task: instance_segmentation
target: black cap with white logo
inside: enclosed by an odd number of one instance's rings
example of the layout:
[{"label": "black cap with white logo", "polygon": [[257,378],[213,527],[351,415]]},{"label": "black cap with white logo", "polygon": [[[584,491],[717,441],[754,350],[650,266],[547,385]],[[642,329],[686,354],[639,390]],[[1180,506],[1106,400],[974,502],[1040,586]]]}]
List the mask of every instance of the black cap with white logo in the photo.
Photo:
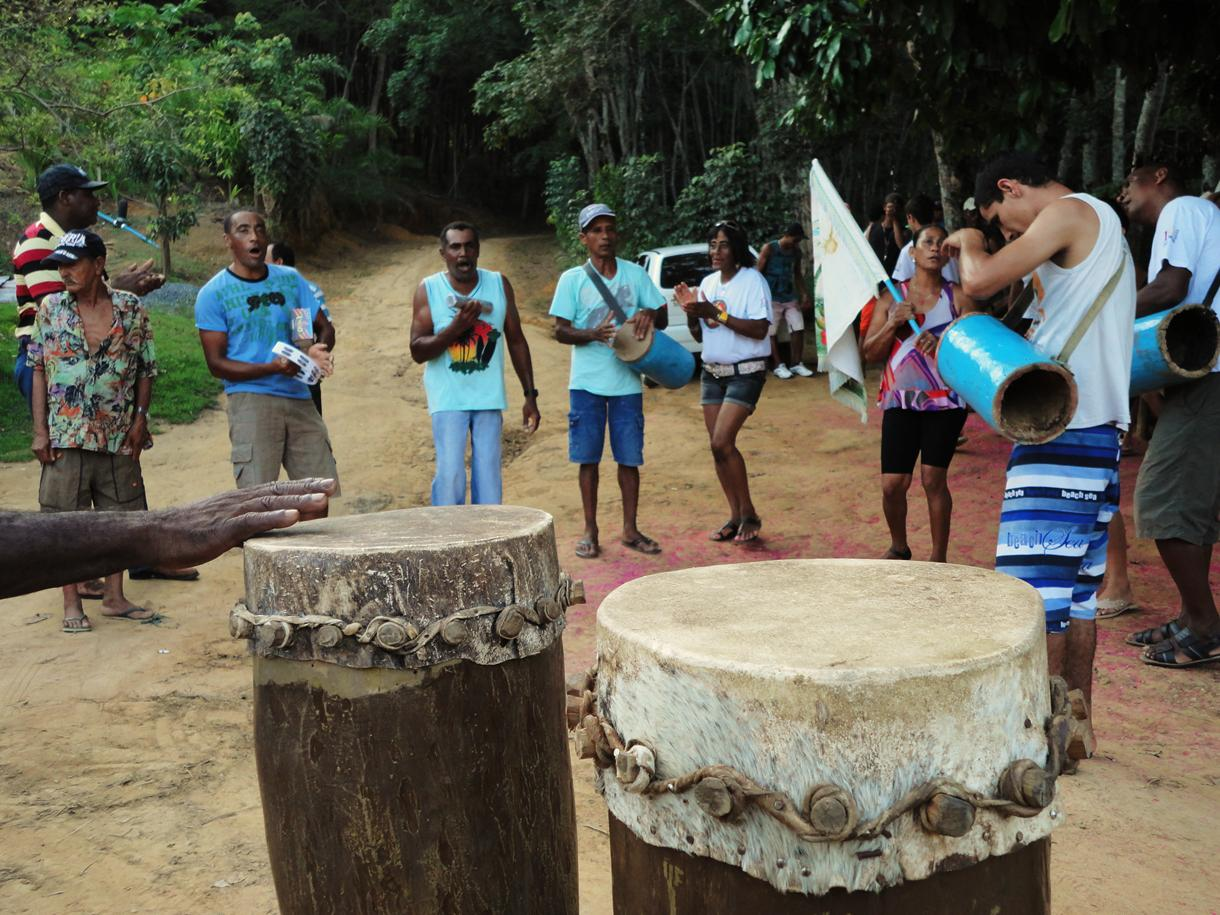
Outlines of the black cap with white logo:
[{"label": "black cap with white logo", "polygon": [[107,186],[107,182],[90,179],[84,170],[74,165],[64,163],[51,166],[38,175],[37,190],[40,201],[56,196],[59,192],[80,189],[94,190]]},{"label": "black cap with white logo", "polygon": [[66,233],[54,251],[44,259],[43,263],[54,265],[72,265],[83,259],[93,259],[106,256],[107,252],[104,241],[97,234],[87,230],[78,230]]}]

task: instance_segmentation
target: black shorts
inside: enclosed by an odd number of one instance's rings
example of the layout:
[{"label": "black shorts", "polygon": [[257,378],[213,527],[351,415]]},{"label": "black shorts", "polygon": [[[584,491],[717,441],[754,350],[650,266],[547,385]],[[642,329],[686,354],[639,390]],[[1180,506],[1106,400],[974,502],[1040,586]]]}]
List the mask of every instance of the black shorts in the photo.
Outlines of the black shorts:
[{"label": "black shorts", "polygon": [[881,443],[881,473],[912,474],[918,455],[923,466],[948,468],[966,420],[966,409],[927,411],[906,410],[894,408],[883,411]]}]

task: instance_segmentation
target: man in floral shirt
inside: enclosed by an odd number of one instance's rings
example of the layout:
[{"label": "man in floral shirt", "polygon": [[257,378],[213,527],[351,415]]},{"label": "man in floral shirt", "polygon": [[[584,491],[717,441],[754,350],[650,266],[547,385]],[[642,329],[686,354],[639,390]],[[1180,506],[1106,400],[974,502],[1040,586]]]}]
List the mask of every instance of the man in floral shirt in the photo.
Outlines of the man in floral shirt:
[{"label": "man in floral shirt", "polygon": [[[34,372],[32,403],[34,419],[33,450],[43,466],[38,499],[42,512],[145,510],[146,502],[139,458],[147,436],[147,416],[156,361],[148,315],[136,295],[108,288],[104,279],[106,248],[101,238],[88,230],[68,231],[46,261],[58,268],[65,290],[46,296],[39,305],[26,359]],[[106,576],[101,611],[104,616],[141,621],[155,614],[129,602],[124,595],[122,572]],[[92,630],[76,586],[63,588],[64,613],[63,632],[75,633]]]}]

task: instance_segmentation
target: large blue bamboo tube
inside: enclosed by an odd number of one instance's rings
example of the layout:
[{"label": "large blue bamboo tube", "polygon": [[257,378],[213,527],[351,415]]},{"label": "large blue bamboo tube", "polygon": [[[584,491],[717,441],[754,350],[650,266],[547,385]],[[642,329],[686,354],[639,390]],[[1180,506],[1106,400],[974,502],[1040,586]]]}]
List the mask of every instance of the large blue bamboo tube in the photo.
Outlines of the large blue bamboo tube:
[{"label": "large blue bamboo tube", "polygon": [[1215,365],[1220,354],[1220,323],[1212,309],[1201,304],[1184,304],[1136,320],[1132,364],[1130,394],[1135,396],[1207,375]]},{"label": "large blue bamboo tube", "polygon": [[1071,372],[1063,365],[1040,351],[1024,338],[993,317],[978,312],[957,318],[942,334],[937,351],[937,368],[947,384],[996,431],[1010,440],[1023,444],[1040,444],[1054,439],[1066,429],[1076,409],[1077,387]]}]

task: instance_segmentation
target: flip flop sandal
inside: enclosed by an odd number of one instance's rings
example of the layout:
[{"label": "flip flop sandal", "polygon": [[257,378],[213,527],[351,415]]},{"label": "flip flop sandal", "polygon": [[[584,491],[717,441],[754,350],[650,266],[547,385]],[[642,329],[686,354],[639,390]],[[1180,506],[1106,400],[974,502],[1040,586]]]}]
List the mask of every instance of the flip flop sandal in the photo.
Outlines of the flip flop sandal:
[{"label": "flip flop sandal", "polygon": [[586,538],[578,541],[575,548],[575,553],[578,558],[590,559],[595,558],[599,555],[600,551],[598,544]]},{"label": "flip flop sandal", "polygon": [[662,552],[661,548],[657,542],[642,534],[630,541],[620,541],[623,546],[646,555],[655,555]]},{"label": "flip flop sandal", "polygon": [[[69,634],[76,634],[90,632],[94,631],[87,615],[83,614],[78,617],[65,617],[63,621],[62,632]],[[79,623],[78,625],[69,627],[68,623]]]},{"label": "flip flop sandal", "polygon": [[905,551],[899,552],[890,547],[882,558],[885,560],[910,560],[913,554],[909,547]]},{"label": "flip flop sandal", "polygon": [[1139,606],[1131,599],[1122,598],[1118,599],[1097,599],[1097,607],[1096,618],[1100,620],[1117,618],[1126,612],[1140,610]]},{"label": "flip flop sandal", "polygon": [[1125,640],[1126,644],[1142,648],[1158,644],[1171,638],[1184,627],[1175,619],[1161,625],[1152,627],[1129,634]]},{"label": "flip flop sandal", "polygon": [[739,529],[740,525],[738,521],[731,519],[723,524],[721,528],[709,535],[710,540],[716,542],[721,542],[733,540]]},{"label": "flip flop sandal", "polygon": [[742,538],[743,531],[739,529],[738,535],[733,539],[738,543],[750,543],[758,541],[762,525],[762,520],[756,516],[748,516],[741,520],[740,527],[744,529],[747,524],[752,525],[754,529],[753,536],[746,538]]},{"label": "flip flop sandal", "polygon": [[[1220,661],[1220,635],[1209,637],[1200,637],[1191,632],[1188,627],[1182,626],[1173,637],[1167,640],[1146,648],[1143,653],[1143,660],[1145,664],[1170,668],[1186,668]],[[1188,660],[1177,660],[1178,653],[1186,654]]]},{"label": "flip flop sandal", "polygon": [[[105,618],[117,620],[124,620],[141,623],[148,623],[157,619],[158,615],[155,611],[151,611],[146,608],[137,606],[130,608],[122,614],[104,614]],[[149,613],[152,615],[146,616],[133,616],[137,613]]]}]

